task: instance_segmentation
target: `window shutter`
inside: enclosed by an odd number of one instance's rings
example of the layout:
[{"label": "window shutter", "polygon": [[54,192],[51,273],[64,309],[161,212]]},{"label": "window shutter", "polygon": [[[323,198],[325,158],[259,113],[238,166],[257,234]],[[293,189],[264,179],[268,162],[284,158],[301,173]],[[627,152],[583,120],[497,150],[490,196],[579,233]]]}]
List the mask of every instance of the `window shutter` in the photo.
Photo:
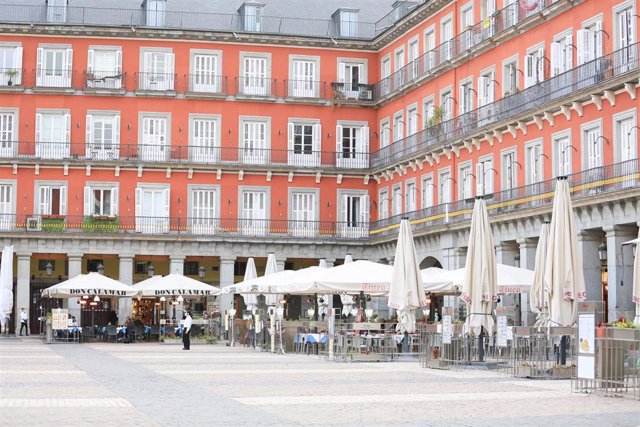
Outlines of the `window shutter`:
[{"label": "window shutter", "polygon": [[87,216],[91,215],[91,206],[92,202],[91,197],[91,189],[89,186],[85,186],[84,189],[84,203],[83,216]]},{"label": "window shutter", "polygon": [[545,65],[544,56],[544,49],[540,47],[537,51],[537,63],[536,78],[535,83],[539,83],[545,79],[545,74],[544,69]]},{"label": "window shutter", "polygon": [[167,188],[163,190],[164,202],[164,217],[166,218],[170,218],[170,188]]},{"label": "window shutter", "polygon": [[603,34],[602,29],[603,31],[602,25],[603,27],[602,21],[595,21],[595,28],[592,34],[590,34],[590,41],[594,42],[594,47],[589,49],[589,53],[593,52],[596,58],[599,58],[603,56]]},{"label": "window shutter", "polygon": [[557,42],[551,42],[551,76],[555,76],[561,73],[562,67],[561,63],[561,59],[563,55],[561,43]]},{"label": "window shutter", "polygon": [[113,123],[114,121],[113,128],[113,136],[114,144],[118,145],[120,142],[120,135],[121,117],[117,114],[114,118]]},{"label": "window shutter", "polygon": [[174,90],[174,83],[175,61],[175,53],[166,53],[165,56],[165,60],[166,68],[165,72],[167,73],[167,90]]},{"label": "window shutter", "polygon": [[618,21],[619,44],[618,48],[622,48],[628,46],[629,42],[628,21],[629,20],[628,11],[624,11],[619,13],[618,17],[619,23]]},{"label": "window shutter", "polygon": [[578,65],[581,65],[590,61],[591,60],[590,56],[591,50],[590,46],[592,38],[592,34],[590,30],[584,29],[579,29],[576,33],[577,38],[576,42],[577,46],[577,55]]},{"label": "window shutter", "polygon": [[[93,48],[88,50],[87,59],[87,72],[91,74],[94,70],[94,52]],[[98,71],[106,71],[104,70],[95,70]]]},{"label": "window shutter", "polygon": [[293,123],[288,123],[288,149],[293,151],[294,147],[294,140],[295,142],[294,129],[295,127]]},{"label": "window shutter", "polygon": [[359,221],[361,223],[358,225],[363,226],[369,222],[369,196],[368,194],[360,197],[361,205],[362,203]]},{"label": "window shutter", "polygon": [[23,47],[21,46],[15,48],[14,54],[14,58],[13,67],[18,74],[14,77],[14,84],[19,85],[23,84],[21,83],[22,76],[22,67]]},{"label": "window shutter", "polygon": [[313,151],[319,155],[322,149],[321,147],[322,129],[321,131],[322,127],[321,124],[317,123],[313,125]]},{"label": "window shutter", "polygon": [[349,220],[348,216],[348,211],[347,207],[348,207],[349,198],[346,194],[342,194],[342,199],[340,217],[340,221],[344,222],[348,222]]},{"label": "window shutter", "polygon": [[49,202],[50,190],[50,186],[41,186],[39,193],[39,215],[45,215],[50,214],[50,206]]},{"label": "window shutter", "polygon": [[140,188],[136,188],[135,191],[135,214],[136,220],[139,220],[142,214],[142,210],[141,206],[142,200],[142,189]]},{"label": "window shutter", "polygon": [[476,165],[476,195],[483,195],[483,190],[484,178],[483,174],[484,170],[483,163],[479,161]]},{"label": "window shutter", "polygon": [[[364,65],[362,64],[358,64],[358,84],[362,84],[366,83],[366,80],[364,78]],[[355,90],[358,90],[360,88],[355,88]]]},{"label": "window shutter", "polygon": [[346,64],[345,63],[341,63],[339,64],[338,73],[338,82],[341,83],[345,83],[346,68]]},{"label": "window shutter", "polygon": [[467,93],[466,89],[464,85],[459,86],[459,96],[458,100],[459,106],[459,114],[461,115],[465,113],[466,111],[466,99]]},{"label": "window shutter", "polygon": [[72,71],[73,57],[73,50],[71,49],[66,49],[65,52],[65,71],[68,71],[69,73],[68,75],[70,76],[70,72]]},{"label": "window shutter", "polygon": [[93,116],[89,114],[86,117],[85,136],[85,140],[86,144],[91,144],[93,143],[92,130],[92,124]]},{"label": "window shutter", "polygon": [[118,187],[113,187],[111,190],[111,216],[115,216],[118,215],[119,195],[119,191]]},{"label": "window shutter", "polygon": [[43,69],[44,53],[44,49],[42,48],[37,48],[36,74],[37,84],[42,77],[43,75]]},{"label": "window shutter", "polygon": [[35,117],[35,141],[36,143],[41,142],[42,128],[41,130],[42,124],[42,114],[38,113],[37,113]]},{"label": "window shutter", "polygon": [[122,71],[122,52],[119,48],[116,52],[116,70],[114,70],[118,73],[121,73]]},{"label": "window shutter", "polygon": [[562,71],[567,71],[573,68],[573,53],[574,49],[573,44],[573,38],[572,34],[568,34],[565,38],[564,53],[564,70]]},{"label": "window shutter", "polygon": [[143,55],[143,72],[148,73],[153,72],[152,63],[152,56],[151,52],[144,52]]},{"label": "window shutter", "polygon": [[71,130],[71,115],[69,114],[64,114],[64,124],[65,130],[64,128],[65,138],[65,142],[69,144],[71,140],[70,136]]},{"label": "window shutter", "polygon": [[487,94],[488,90],[489,80],[488,78],[484,76],[480,76],[478,79],[478,107],[481,107],[487,104]]},{"label": "window shutter", "polygon": [[534,59],[533,55],[529,54],[528,53],[525,57],[525,87],[530,87],[533,83],[534,79],[533,74],[534,76]]},{"label": "window shutter", "polygon": [[343,126],[341,125],[337,125],[336,128],[336,152],[341,152],[342,150],[342,142]]},{"label": "window shutter", "polygon": [[362,153],[368,153],[369,151],[369,134],[370,130],[368,126],[364,125],[361,129],[361,146],[360,148]]},{"label": "window shutter", "polygon": [[60,202],[59,209],[60,215],[67,215],[67,188],[66,186],[62,186],[61,188],[60,186]]}]

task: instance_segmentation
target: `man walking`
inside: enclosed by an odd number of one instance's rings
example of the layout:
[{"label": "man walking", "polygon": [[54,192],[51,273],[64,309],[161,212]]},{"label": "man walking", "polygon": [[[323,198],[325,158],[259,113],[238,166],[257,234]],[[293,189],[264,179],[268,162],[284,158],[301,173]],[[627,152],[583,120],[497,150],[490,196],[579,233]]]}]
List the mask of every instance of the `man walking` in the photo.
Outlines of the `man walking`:
[{"label": "man walking", "polygon": [[26,336],[29,336],[28,321],[28,316],[23,306],[23,308],[21,308],[20,319],[21,319],[20,334],[18,335],[22,336],[23,334],[23,327],[26,331]]},{"label": "man walking", "polygon": [[186,315],[186,316],[183,323],[182,335],[183,343],[183,350],[190,350],[190,332],[192,325],[192,319],[189,312],[187,310]]}]

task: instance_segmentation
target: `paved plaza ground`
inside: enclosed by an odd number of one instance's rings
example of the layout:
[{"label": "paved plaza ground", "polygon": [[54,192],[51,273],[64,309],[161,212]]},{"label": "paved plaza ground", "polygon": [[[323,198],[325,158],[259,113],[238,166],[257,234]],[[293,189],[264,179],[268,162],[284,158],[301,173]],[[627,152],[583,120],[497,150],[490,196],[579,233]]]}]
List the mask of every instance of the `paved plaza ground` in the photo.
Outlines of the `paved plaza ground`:
[{"label": "paved plaza ground", "polygon": [[38,339],[0,338],[0,426],[62,425],[67,426],[89,424],[127,426],[168,425],[212,425],[219,426],[252,425],[288,426],[299,425],[374,425],[389,426],[397,424],[427,426],[640,426],[640,402],[622,398],[612,398],[572,393],[570,381],[547,381],[517,380],[495,372],[477,371],[439,371],[420,368],[417,362],[379,363],[336,363],[305,355],[275,355],[221,345],[194,345],[189,352],[181,350],[181,346],[150,343],[126,344],[44,344]]}]

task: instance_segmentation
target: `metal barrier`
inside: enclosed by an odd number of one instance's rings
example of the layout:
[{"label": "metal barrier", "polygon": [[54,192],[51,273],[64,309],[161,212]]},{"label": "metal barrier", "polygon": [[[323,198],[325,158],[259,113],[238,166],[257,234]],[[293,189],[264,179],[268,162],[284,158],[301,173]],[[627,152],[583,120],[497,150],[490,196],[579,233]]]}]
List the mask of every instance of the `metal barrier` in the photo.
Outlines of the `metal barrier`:
[{"label": "metal barrier", "polygon": [[576,349],[577,327],[552,327],[547,331],[540,331],[536,328],[530,327],[515,327],[511,363],[511,374],[516,377],[537,379],[564,378],[571,378],[575,375],[576,357]]}]

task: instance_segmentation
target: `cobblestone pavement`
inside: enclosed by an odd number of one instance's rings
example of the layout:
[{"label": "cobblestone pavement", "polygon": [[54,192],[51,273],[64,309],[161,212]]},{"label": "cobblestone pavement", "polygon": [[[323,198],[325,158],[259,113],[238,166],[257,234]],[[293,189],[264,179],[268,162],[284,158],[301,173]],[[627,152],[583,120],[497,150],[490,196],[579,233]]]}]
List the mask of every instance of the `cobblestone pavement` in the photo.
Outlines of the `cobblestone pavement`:
[{"label": "cobblestone pavement", "polygon": [[544,381],[518,380],[494,372],[476,371],[439,371],[420,368],[417,362],[344,364],[325,361],[313,356],[288,354],[284,356],[219,345],[194,345],[190,352],[181,351],[181,346],[142,343],[134,344],[43,344],[39,339],[0,339],[0,425],[80,425],[91,424],[127,426],[168,425],[208,425],[223,426],[246,425],[376,425],[387,426],[397,424],[427,426],[636,426],[640,425],[640,401],[572,393],[570,381]]}]

